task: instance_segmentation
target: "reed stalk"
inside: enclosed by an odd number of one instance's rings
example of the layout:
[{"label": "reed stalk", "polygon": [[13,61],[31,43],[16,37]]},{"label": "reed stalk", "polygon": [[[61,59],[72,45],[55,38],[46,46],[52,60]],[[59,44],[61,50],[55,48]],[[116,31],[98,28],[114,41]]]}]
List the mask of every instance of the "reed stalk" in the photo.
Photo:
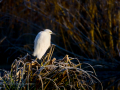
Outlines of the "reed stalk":
[{"label": "reed stalk", "polygon": [[109,26],[108,30],[109,34],[109,46],[110,52],[113,56],[114,46],[113,38],[112,29],[112,12],[113,4],[113,0],[108,0],[107,5],[108,3],[108,22]]}]

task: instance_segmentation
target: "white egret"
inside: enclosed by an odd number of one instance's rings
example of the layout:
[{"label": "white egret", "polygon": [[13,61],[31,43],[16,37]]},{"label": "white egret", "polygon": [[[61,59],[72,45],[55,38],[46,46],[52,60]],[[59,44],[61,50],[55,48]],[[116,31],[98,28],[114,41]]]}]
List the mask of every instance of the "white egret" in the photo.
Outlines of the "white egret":
[{"label": "white egret", "polygon": [[51,34],[55,34],[49,29],[45,29],[45,30],[38,33],[34,41],[34,49],[33,56],[37,56],[38,59],[41,59],[42,57],[50,46],[51,44]]}]

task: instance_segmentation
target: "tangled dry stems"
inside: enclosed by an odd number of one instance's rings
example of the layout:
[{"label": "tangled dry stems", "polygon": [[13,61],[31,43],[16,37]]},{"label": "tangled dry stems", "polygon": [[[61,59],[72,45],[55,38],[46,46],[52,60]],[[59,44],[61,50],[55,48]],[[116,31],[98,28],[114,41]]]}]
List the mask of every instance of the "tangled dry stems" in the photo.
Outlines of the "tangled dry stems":
[{"label": "tangled dry stems", "polygon": [[[76,58],[72,58],[67,55],[62,59],[56,60],[56,58],[51,59],[54,49],[54,44],[51,48],[49,53],[43,58],[42,58],[41,62],[38,61],[34,59],[31,59],[31,56],[28,54],[23,57],[19,58],[20,59],[15,59],[11,66],[11,70],[10,72],[6,71],[3,72],[5,72],[3,77],[0,77],[2,83],[0,87],[2,88],[0,89],[15,90],[53,90],[89,90],[93,90],[92,85],[98,82],[101,84],[101,88],[102,90],[102,85],[98,78],[97,80],[96,74],[94,69],[91,65],[87,64],[94,70],[92,71],[86,71],[81,68],[82,63]],[[78,62],[76,65],[75,63],[71,61],[77,60]]]}]

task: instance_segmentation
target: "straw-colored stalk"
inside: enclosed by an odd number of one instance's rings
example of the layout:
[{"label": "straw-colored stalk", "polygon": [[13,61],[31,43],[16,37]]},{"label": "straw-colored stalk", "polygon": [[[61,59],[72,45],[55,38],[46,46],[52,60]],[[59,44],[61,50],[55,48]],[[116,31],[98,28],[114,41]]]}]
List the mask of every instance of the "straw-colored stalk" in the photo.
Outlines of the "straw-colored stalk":
[{"label": "straw-colored stalk", "polygon": [[111,13],[112,9],[111,11],[112,7],[112,0],[110,0],[106,3],[108,3],[108,14],[109,24],[108,22],[109,26],[109,31],[108,29],[109,33],[109,49],[112,49],[109,51],[113,52],[114,48],[113,46],[114,46],[112,34],[112,15],[111,17],[112,14]]},{"label": "straw-colored stalk", "polygon": [[119,23],[118,35],[117,48],[119,56],[120,56],[120,9],[118,12],[118,25]]},{"label": "straw-colored stalk", "polygon": [[[91,26],[90,34],[91,38],[91,43],[92,41],[91,46],[92,54],[94,55],[95,48],[94,45],[94,25],[95,24],[91,23],[90,27]],[[92,0],[90,2],[90,9],[91,19],[90,17],[92,23],[93,22],[94,22],[94,21],[96,10],[95,2],[94,4]]]}]

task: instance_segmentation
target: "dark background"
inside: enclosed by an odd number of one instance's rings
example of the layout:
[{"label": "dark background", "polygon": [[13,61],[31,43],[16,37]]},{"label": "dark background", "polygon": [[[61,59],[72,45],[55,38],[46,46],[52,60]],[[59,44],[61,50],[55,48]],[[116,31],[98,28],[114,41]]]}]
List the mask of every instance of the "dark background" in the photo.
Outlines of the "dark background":
[{"label": "dark background", "polygon": [[[55,50],[53,56],[51,57],[56,57],[57,59],[62,58],[67,54],[71,57],[77,57],[81,62],[85,62],[91,64],[95,69],[97,73],[98,77],[102,82],[105,88],[109,90],[115,90],[120,89],[120,77],[119,79],[120,71],[119,72],[120,64],[120,2],[117,0],[61,0],[1,0],[0,3],[0,62],[0,68],[2,69],[6,69],[10,70],[10,66],[13,61],[19,57],[22,57],[28,53],[32,56],[33,50],[34,45],[33,45],[35,37],[37,33],[47,28],[52,30],[56,35],[52,37],[52,43],[56,44]],[[36,57],[31,57],[34,58]]]}]

